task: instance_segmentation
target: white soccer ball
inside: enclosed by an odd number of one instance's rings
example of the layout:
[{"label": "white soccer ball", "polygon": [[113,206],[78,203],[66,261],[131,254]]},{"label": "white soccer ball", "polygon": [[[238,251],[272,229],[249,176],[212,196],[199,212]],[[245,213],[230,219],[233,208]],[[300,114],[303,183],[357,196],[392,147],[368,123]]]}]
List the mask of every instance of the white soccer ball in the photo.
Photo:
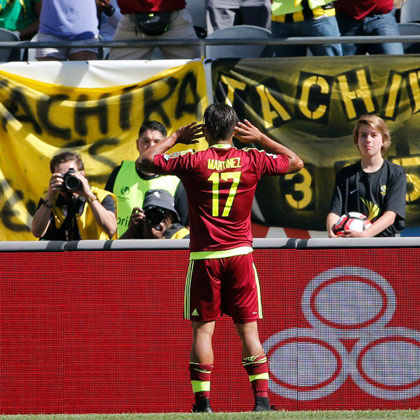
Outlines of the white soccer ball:
[{"label": "white soccer ball", "polygon": [[367,229],[371,226],[371,222],[364,214],[356,212],[350,212],[341,216],[335,224],[334,223],[333,230],[334,234],[338,236],[343,236],[345,231],[352,231],[361,232]]}]

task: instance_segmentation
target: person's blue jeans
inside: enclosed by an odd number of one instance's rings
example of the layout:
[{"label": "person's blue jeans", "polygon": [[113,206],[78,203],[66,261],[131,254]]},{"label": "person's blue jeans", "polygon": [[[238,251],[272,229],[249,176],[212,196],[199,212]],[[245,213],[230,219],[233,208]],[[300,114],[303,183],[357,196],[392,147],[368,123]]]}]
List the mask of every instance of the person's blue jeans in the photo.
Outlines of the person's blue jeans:
[{"label": "person's blue jeans", "polygon": [[[342,36],[400,36],[398,26],[396,21],[394,11],[384,14],[374,15],[368,16],[361,20],[356,20],[344,12],[337,12],[336,16],[340,31]],[[386,54],[393,55],[404,54],[402,43],[367,44],[348,44],[342,43],[343,55],[365,54],[366,52],[370,54]]]},{"label": "person's blue jeans", "polygon": [[[320,37],[324,36],[331,37],[339,37],[340,35],[336,19],[333,15],[332,17],[325,17],[308,19],[300,22],[282,22],[272,21],[272,36],[275,38],[298,37]],[[287,57],[306,56],[308,47],[314,56],[338,56],[342,54],[341,44],[322,44],[318,45],[279,45],[274,47],[274,55],[277,57]]]}]

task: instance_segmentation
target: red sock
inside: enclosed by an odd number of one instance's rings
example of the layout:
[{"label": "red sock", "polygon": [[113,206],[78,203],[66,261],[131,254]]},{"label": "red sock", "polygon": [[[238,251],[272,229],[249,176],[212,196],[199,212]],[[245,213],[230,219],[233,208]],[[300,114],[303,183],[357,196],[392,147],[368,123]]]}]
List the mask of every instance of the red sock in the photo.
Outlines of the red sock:
[{"label": "red sock", "polygon": [[268,368],[266,356],[251,356],[242,359],[242,363],[248,374],[253,390],[254,396],[263,397],[268,397],[268,381],[269,377],[268,372]]},{"label": "red sock", "polygon": [[190,378],[192,386],[196,401],[202,398],[210,398],[210,388],[211,374],[213,365],[209,364],[201,364],[190,362],[189,368],[190,372]]}]

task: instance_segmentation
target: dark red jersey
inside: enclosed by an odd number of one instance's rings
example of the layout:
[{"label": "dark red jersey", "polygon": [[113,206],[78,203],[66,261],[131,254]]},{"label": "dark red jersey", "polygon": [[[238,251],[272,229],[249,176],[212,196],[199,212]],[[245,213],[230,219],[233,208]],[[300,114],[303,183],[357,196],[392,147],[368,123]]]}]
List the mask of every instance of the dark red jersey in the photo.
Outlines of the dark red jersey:
[{"label": "dark red jersey", "polygon": [[187,191],[190,223],[190,251],[195,252],[206,252],[230,250],[241,247],[248,247],[252,246],[251,222],[250,217],[252,204],[258,180],[264,175],[277,175],[286,173],[289,165],[288,156],[271,154],[252,148],[239,150],[227,144],[217,144],[204,151],[177,152],[170,155],[155,155],[154,164],[156,173],[174,174],[180,178]]},{"label": "dark red jersey", "polygon": [[366,16],[373,15],[388,14],[394,7],[393,0],[351,0],[353,1],[345,0],[337,0],[334,4],[336,10],[345,12],[346,13],[355,19],[358,20],[364,19]]},{"label": "dark red jersey", "polygon": [[170,0],[172,1],[164,0],[118,0],[119,7],[122,14],[141,13],[162,12],[173,11],[183,9],[186,5],[185,0]]}]

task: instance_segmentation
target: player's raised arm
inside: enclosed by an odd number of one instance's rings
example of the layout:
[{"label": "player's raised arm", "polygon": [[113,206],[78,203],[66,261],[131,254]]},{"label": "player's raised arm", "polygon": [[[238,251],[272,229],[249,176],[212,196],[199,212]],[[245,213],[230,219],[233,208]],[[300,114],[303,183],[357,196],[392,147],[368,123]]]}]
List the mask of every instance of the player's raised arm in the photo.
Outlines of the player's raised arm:
[{"label": "player's raised arm", "polygon": [[196,122],[190,124],[182,127],[177,130],[170,136],[156,144],[152,147],[148,149],[137,159],[137,163],[140,169],[146,171],[154,171],[153,161],[155,155],[164,153],[170,149],[176,144],[184,144],[188,145],[197,143],[199,138],[203,137],[203,125]]},{"label": "player's raised arm", "polygon": [[297,172],[303,168],[304,164],[298,155],[285,146],[273,140],[260,131],[260,130],[245,119],[243,123],[239,121],[235,129],[235,135],[241,142],[246,144],[253,143],[257,143],[270,153],[286,155],[289,160],[289,164],[288,173],[292,173]]}]

